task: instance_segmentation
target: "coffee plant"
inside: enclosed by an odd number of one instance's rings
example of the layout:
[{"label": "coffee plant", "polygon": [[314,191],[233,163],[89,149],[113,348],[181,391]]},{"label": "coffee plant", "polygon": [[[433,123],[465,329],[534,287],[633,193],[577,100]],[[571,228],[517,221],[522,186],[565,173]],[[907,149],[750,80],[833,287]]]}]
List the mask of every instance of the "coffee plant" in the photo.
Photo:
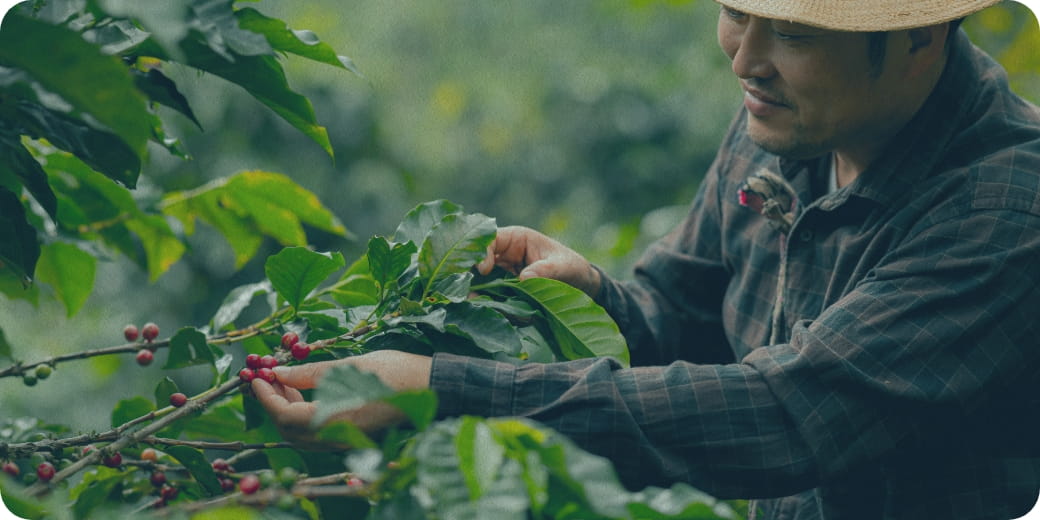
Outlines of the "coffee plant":
[{"label": "coffee plant", "polygon": [[[164,340],[154,324],[144,326],[139,340],[128,326],[122,331],[129,343],[0,368],[0,377],[42,378],[40,370],[96,356],[158,354],[166,371],[201,365],[211,368],[212,387],[190,397],[167,376],[149,394],[116,402],[109,431],[80,433],[30,418],[6,420],[0,430],[0,454],[7,477],[0,481],[5,504],[25,518],[152,517],[248,518],[281,515],[321,518],[738,518],[733,508],[684,485],[631,492],[622,487],[607,460],[581,451],[560,435],[525,419],[464,417],[436,420],[437,398],[432,391],[393,392],[374,376],[342,364],[327,371],[314,393],[316,440],[344,448],[332,454],[285,442],[247,388],[253,377],[273,377],[272,367],[348,357],[386,347],[420,353],[451,352],[518,363],[548,362],[606,355],[627,363],[627,344],[608,315],[580,291],[558,281],[475,275],[472,266],[483,258],[497,228],[492,217],[466,213],[448,201],[432,201],[412,209],[391,236],[371,238],[366,253],[348,266],[342,255],[289,246],[265,261],[266,279],[234,289],[205,327],[183,327]],[[328,421],[335,413],[382,401],[402,410],[411,423],[374,439],[347,422]],[[244,327],[235,321],[254,304],[267,308],[266,318]],[[237,360],[226,347],[239,342],[249,355]]]},{"label": "coffee plant", "polygon": [[[607,355],[627,364],[627,346],[611,319],[582,292],[555,281],[474,275],[473,268],[495,236],[495,221],[442,200],[416,206],[389,237],[371,237],[363,255],[348,264],[342,253],[311,251],[304,226],[345,238],[348,230],[314,195],[283,174],[257,170],[238,172],[192,189],[134,194],[151,149],[190,159],[178,140],[168,134],[163,116],[174,112],[202,127],[169,70],[176,68],[217,76],[237,85],[331,155],[333,149],[308,100],[290,88],[279,60],[289,54],[357,73],[353,64],[310,33],[228,0],[30,0],[7,12],[0,27],[0,295],[33,303],[53,295],[72,316],[82,308],[93,289],[98,258],[124,256],[142,268],[154,282],[187,254],[199,221],[218,231],[230,245],[236,269],[257,256],[265,239],[285,247],[265,260],[263,280],[232,289],[208,323],[163,332],[156,323],[110,324],[115,344],[46,357],[16,351],[0,330],[0,377],[20,380],[28,392],[45,392],[75,364],[99,357],[132,356],[139,367],[158,365],[165,375],[150,388],[127,388],[132,397],[113,403],[106,431],[83,431],[31,417],[0,416],[0,493],[7,508],[24,518],[704,518],[739,518],[741,504],[719,502],[681,483],[667,489],[625,490],[607,460],[587,453],[542,425],[520,418],[438,418],[434,392],[394,392],[370,375],[342,365],[327,372],[319,388],[304,394],[317,402],[315,445],[286,441],[249,391],[251,379],[276,380],[273,367],[337,359],[386,348],[422,353],[449,352],[519,363],[548,362]],[[350,423],[326,419],[373,401],[398,407],[410,421],[372,438]],[[190,367],[209,371],[209,384],[200,392],[183,391],[171,376]]]}]

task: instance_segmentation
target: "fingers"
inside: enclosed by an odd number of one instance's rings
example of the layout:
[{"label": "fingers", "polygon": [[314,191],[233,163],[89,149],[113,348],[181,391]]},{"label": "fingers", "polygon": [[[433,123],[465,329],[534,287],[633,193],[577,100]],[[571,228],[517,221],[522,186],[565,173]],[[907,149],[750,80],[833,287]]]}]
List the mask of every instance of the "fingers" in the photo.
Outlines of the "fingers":
[{"label": "fingers", "polygon": [[260,403],[268,412],[280,428],[293,428],[308,429],[316,408],[312,403],[304,401],[299,392],[277,384],[273,385],[258,378],[253,380],[251,384],[253,392]]},{"label": "fingers", "polygon": [[280,366],[273,368],[278,381],[284,385],[297,389],[311,389],[315,387],[323,374],[334,361],[326,361],[293,366]]}]

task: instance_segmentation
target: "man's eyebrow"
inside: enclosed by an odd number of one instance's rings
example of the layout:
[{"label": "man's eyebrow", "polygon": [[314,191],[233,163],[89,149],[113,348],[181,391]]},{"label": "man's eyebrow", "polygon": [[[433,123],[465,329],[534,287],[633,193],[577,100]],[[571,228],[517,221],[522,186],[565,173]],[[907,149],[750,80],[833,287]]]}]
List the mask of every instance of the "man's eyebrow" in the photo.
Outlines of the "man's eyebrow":
[{"label": "man's eyebrow", "polygon": [[789,31],[796,32],[800,34],[825,34],[833,31],[830,31],[817,27],[796,22],[777,19],[773,19],[772,22],[774,28],[784,31]]}]

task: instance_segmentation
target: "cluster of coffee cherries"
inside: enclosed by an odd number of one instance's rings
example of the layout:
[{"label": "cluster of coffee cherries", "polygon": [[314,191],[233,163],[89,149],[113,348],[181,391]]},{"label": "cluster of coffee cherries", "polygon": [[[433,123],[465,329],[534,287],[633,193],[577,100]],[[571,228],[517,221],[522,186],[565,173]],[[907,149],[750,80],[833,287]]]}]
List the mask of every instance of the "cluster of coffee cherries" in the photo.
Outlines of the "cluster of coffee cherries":
[{"label": "cluster of coffee cherries", "polygon": [[27,386],[35,386],[40,381],[48,378],[53,372],[53,367],[49,364],[41,364],[31,371],[25,371],[22,375],[23,383]]},{"label": "cluster of coffee cherries", "polygon": [[154,355],[155,347],[150,345],[159,335],[159,327],[154,323],[148,322],[139,330],[136,325],[130,324],[126,325],[123,330],[124,338],[129,342],[137,342],[139,335],[147,345],[149,344],[146,348],[139,350],[136,356],[136,361],[139,365],[144,366],[151,364],[154,359]]},{"label": "cluster of coffee cherries", "polygon": [[[273,355],[248,354],[245,359],[246,367],[240,370],[238,375],[241,381],[248,383],[254,379],[259,378],[272,384],[276,379],[273,369],[280,364],[278,359]],[[301,341],[298,334],[294,332],[287,332],[282,335],[280,343],[281,347],[290,353],[293,358],[299,361],[306,360],[313,347]]]}]

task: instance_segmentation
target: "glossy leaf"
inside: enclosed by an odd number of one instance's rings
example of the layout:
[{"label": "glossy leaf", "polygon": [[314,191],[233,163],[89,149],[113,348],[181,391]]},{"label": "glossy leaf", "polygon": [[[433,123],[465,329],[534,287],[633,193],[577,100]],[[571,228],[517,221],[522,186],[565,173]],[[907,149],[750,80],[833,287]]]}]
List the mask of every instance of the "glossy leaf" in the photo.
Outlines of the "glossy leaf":
[{"label": "glossy leaf", "polygon": [[195,479],[203,488],[209,496],[214,496],[222,493],[222,489],[210,462],[206,458],[199,450],[186,446],[169,446],[163,450],[179,461],[191,474]]},{"label": "glossy leaf", "polygon": [[399,278],[409,266],[413,255],[416,251],[416,246],[413,242],[397,243],[392,244],[383,237],[376,236],[369,240],[366,256],[372,279],[376,282],[382,291],[386,291],[388,286]]},{"label": "glossy leaf", "polygon": [[212,329],[218,331],[222,329],[227,325],[233,323],[238,317],[252,302],[255,297],[269,293],[272,289],[269,280],[257,283],[249,284],[237,287],[228,294],[212,319],[211,324]]},{"label": "glossy leaf", "polygon": [[320,41],[313,32],[304,30],[291,30],[283,21],[265,16],[253,8],[242,8],[235,12],[240,27],[263,35],[271,46],[277,50],[294,54],[323,63],[347,69],[359,74],[353,62],[345,56],[338,56],[330,46]]},{"label": "glossy leaf", "polygon": [[443,277],[469,270],[486,256],[488,247],[495,236],[497,229],[494,219],[480,214],[454,214],[445,216],[431,231],[424,241],[419,251],[419,274],[426,282],[425,297],[429,292],[434,282]]},{"label": "glossy leaf", "polygon": [[185,116],[201,129],[201,124],[197,119],[188,101],[179,90],[176,84],[156,68],[151,68],[146,71],[135,68],[131,68],[135,84],[140,90],[146,94],[151,101],[161,104],[174,110]]},{"label": "glossy leaf", "polygon": [[531,278],[523,281],[511,282],[507,284],[529,298],[542,309],[549,324],[561,353],[565,359],[575,359],[598,356],[612,356],[627,367],[630,358],[627,345],[616,324],[605,311],[582,291],[559,281],[545,278]]},{"label": "glossy leaf", "polygon": [[221,77],[242,87],[259,101],[267,106],[289,123],[321,146],[331,158],[334,154],[325,128],[317,124],[313,108],[309,100],[291,90],[285,77],[284,72],[273,56],[235,56],[233,61],[229,61],[203,44],[192,39],[182,41],[182,49],[188,60],[188,65]]},{"label": "glossy leaf", "polygon": [[[118,136],[139,159],[145,157],[145,145],[151,134],[150,117],[144,98],[136,88],[125,66],[116,57],[103,55],[98,48],[88,43],[78,34],[70,30],[26,17],[16,10],[8,13],[0,27],[0,62],[26,71],[46,89],[59,95],[78,110],[87,113]],[[110,171],[104,172],[114,179],[131,187],[136,185],[138,171],[126,170],[118,173]]]},{"label": "glossy leaf", "polygon": [[343,255],[337,252],[332,254],[315,252],[302,247],[289,247],[268,258],[265,264],[265,272],[275,291],[294,309],[298,309],[311,291],[337,270],[345,266]]},{"label": "glossy leaf", "polygon": [[185,327],[179,330],[170,338],[169,353],[166,364],[162,366],[164,370],[174,369],[203,364],[214,365],[215,357],[206,340],[206,336],[195,328]]},{"label": "glossy leaf", "polygon": [[159,408],[166,407],[169,403],[169,399],[171,395],[180,391],[178,385],[173,380],[168,377],[163,377],[163,378],[156,387],[154,393],[156,405]]},{"label": "glossy leaf", "polygon": [[60,242],[54,242],[43,247],[36,270],[38,280],[51,285],[64,305],[68,316],[76,314],[86,301],[93,289],[96,271],[96,257],[71,244]]},{"label": "glossy leaf", "polygon": [[393,236],[394,241],[403,243],[410,241],[418,245],[422,244],[432,229],[448,215],[460,213],[463,208],[449,201],[441,199],[420,204],[407,213],[397,228]]},{"label": "glossy leaf", "polygon": [[240,28],[232,8],[233,0],[192,0],[191,9],[194,15],[193,29],[201,33],[212,50],[229,61],[235,61],[235,56],[229,50],[238,55],[248,56],[273,54],[273,50],[262,35]]},{"label": "glossy leaf", "polygon": [[486,307],[476,306],[466,302],[450,304],[446,306],[445,331],[468,338],[479,348],[491,354],[501,353],[513,357],[518,356],[522,349],[521,339],[517,331],[502,314]]}]

